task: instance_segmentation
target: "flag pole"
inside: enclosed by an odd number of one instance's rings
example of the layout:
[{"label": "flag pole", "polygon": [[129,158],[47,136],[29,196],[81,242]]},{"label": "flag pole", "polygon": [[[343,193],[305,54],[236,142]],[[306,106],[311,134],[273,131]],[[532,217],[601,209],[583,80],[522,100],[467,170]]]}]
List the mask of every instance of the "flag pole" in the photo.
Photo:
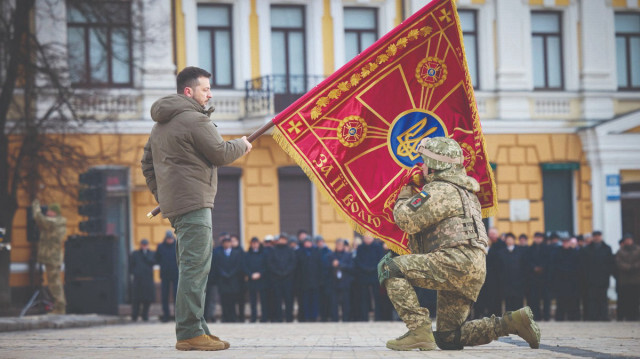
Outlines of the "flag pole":
[{"label": "flag pole", "polygon": [[[262,135],[272,127],[275,125],[272,121],[269,121],[261,127],[250,135],[249,135],[247,139],[250,143],[252,142]],[[161,206],[156,206],[153,210],[146,214],[149,219],[151,219],[157,215],[161,212],[160,207]]]}]

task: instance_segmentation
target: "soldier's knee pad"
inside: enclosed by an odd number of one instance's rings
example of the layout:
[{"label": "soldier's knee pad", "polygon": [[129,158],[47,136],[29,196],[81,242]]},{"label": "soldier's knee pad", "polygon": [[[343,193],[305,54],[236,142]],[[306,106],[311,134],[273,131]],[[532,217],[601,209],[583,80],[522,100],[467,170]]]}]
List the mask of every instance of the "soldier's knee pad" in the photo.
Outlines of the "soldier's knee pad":
[{"label": "soldier's knee pad", "polygon": [[402,278],[403,276],[399,266],[395,263],[394,258],[393,252],[389,252],[388,254],[383,257],[380,261],[378,265],[378,278],[381,285],[383,285],[386,279],[391,278]]},{"label": "soldier's knee pad", "polygon": [[443,350],[462,350],[463,346],[460,341],[461,333],[460,327],[453,331],[439,331],[433,332],[434,338],[438,347]]}]

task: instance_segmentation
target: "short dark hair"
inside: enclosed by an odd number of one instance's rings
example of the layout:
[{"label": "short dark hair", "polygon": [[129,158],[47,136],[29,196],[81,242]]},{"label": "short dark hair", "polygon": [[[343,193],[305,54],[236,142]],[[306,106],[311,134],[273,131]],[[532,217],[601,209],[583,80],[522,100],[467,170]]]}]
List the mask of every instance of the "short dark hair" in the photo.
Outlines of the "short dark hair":
[{"label": "short dark hair", "polygon": [[197,67],[187,67],[178,73],[176,81],[177,83],[177,93],[181,95],[186,87],[195,88],[198,84],[198,79],[201,77],[211,78],[211,74],[205,70]]},{"label": "short dark hair", "polygon": [[596,230],[592,232],[592,236],[601,236],[602,234],[602,232],[598,230]]},{"label": "short dark hair", "polygon": [[514,240],[516,239],[515,235],[511,232],[509,232],[504,235],[506,240],[507,237],[510,237],[514,239]]}]

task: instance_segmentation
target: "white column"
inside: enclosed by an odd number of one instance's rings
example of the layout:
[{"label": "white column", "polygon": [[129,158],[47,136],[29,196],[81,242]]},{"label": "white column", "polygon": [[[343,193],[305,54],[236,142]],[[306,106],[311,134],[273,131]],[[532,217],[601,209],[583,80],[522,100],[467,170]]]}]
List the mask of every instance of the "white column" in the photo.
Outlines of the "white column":
[{"label": "white column", "polygon": [[580,1],[581,41],[582,52],[581,56],[583,65],[581,74],[582,80],[582,89],[589,91],[614,91],[617,89],[616,68],[616,53],[615,42],[614,13],[609,1],[603,0]]},{"label": "white column", "polygon": [[233,45],[234,56],[235,88],[240,89],[244,89],[245,81],[250,80],[252,76],[251,61],[252,61],[250,32],[249,30],[250,26],[249,19],[251,8],[250,0],[240,0],[236,8],[234,8],[233,29],[232,29],[234,41]]},{"label": "white column", "polygon": [[256,0],[256,11],[260,20],[259,25],[260,70],[261,76],[269,75],[273,74],[271,61],[271,32],[270,1],[260,1]]},{"label": "white column", "polygon": [[[622,227],[621,204],[620,199],[616,200],[607,200],[606,195],[606,175],[620,175],[620,169],[616,164],[611,165],[605,164],[602,168],[602,172],[600,175],[600,181],[603,185],[599,195],[603,203],[603,209],[604,220],[601,229],[603,233],[603,237],[608,245],[611,246],[614,251],[619,247],[618,241],[622,236]],[[599,229],[594,227],[595,230]]]},{"label": "white column", "polygon": [[323,62],[324,56],[322,36],[322,16],[324,12],[324,5],[322,0],[314,0],[307,3],[305,7],[306,25],[305,33],[306,41],[306,58],[307,74],[313,76],[323,74]]},{"label": "white column", "polygon": [[143,93],[142,119],[150,119],[150,110],[152,103],[160,97],[175,92],[175,66],[173,62],[172,30],[171,25],[171,0],[146,0],[141,3],[139,18],[142,24],[134,24],[134,26],[140,26],[142,31],[137,31],[138,34],[144,34],[142,38],[134,40],[134,44],[139,43],[137,47],[141,49],[141,72]]},{"label": "white column", "polygon": [[184,18],[185,47],[186,55],[186,66],[198,66],[198,49],[197,16],[197,7],[196,0],[182,0],[182,10]]},{"label": "white column", "polygon": [[579,66],[577,65],[579,62],[579,48],[576,40],[578,37],[578,26],[579,16],[578,5],[576,2],[572,2],[568,8],[563,13],[562,29],[563,65],[563,70],[565,89],[567,91],[579,91]]},{"label": "white column", "polygon": [[604,195],[605,190],[604,185],[604,178],[602,175],[602,168],[597,135],[595,130],[591,128],[580,132],[579,133],[584,152],[591,170],[591,191],[592,213],[592,228],[602,228],[604,221]]},{"label": "white column", "polygon": [[508,0],[496,0],[497,42],[498,48],[497,55],[498,59],[497,82],[499,90],[532,90],[531,40],[530,21],[531,17],[528,5],[524,1]]},{"label": "white column", "polygon": [[331,0],[331,14],[333,18],[334,44],[334,62],[335,66],[334,71],[342,67],[346,63],[345,58],[345,47],[344,24],[344,14],[342,0]]},{"label": "white column", "polygon": [[[48,61],[53,71],[61,75],[68,71],[67,52],[67,34],[66,7],[64,1],[53,2],[44,0],[37,0],[34,5],[35,13],[35,34],[39,43],[49,52]],[[41,94],[35,103],[37,117],[44,116],[46,112],[50,110],[56,100],[52,97]],[[41,72],[37,72],[35,79],[35,87],[51,87],[50,78]],[[66,78],[62,76],[63,81]],[[71,84],[63,84],[63,86]]]},{"label": "white column", "polygon": [[494,31],[493,24],[495,17],[494,3],[490,0],[478,8],[477,15],[478,47],[477,51],[479,64],[479,90],[484,91],[496,90],[496,68],[494,46]]}]

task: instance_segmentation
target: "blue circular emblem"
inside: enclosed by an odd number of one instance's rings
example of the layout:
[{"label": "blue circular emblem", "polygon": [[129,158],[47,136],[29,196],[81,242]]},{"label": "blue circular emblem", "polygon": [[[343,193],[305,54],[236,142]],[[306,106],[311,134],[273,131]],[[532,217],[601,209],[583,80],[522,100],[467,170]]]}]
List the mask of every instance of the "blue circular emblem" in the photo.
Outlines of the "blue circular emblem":
[{"label": "blue circular emblem", "polygon": [[428,70],[427,73],[430,76],[434,76],[436,72],[435,69],[432,68]]},{"label": "blue circular emblem", "polygon": [[357,129],[352,127],[352,128],[349,129],[349,135],[354,136],[356,134],[357,130]]},{"label": "blue circular emblem", "polygon": [[418,109],[413,109],[402,113],[393,121],[389,132],[388,143],[388,148],[391,155],[397,163],[405,167],[410,168],[416,164],[422,162],[420,155],[415,151],[421,140],[426,137],[443,137],[448,136],[446,129],[441,120],[433,113],[429,111]]}]

